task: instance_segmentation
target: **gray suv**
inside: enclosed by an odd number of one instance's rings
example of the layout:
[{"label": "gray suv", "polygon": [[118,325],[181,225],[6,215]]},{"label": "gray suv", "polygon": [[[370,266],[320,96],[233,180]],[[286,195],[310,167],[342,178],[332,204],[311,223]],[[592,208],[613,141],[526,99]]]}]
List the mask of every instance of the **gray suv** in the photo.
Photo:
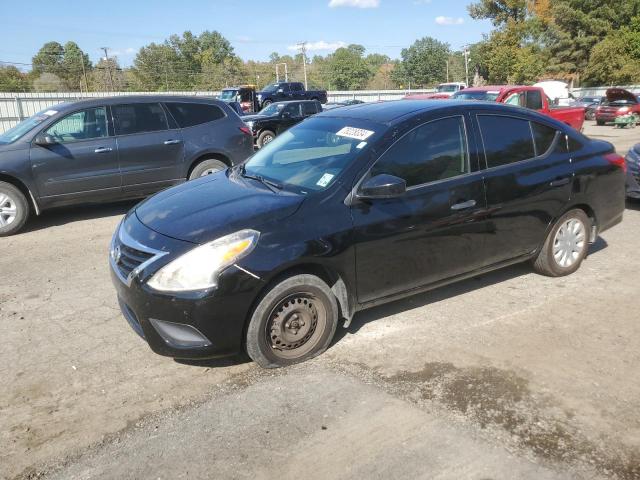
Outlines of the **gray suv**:
[{"label": "gray suv", "polygon": [[32,211],[38,214],[45,209],[72,204],[103,202],[143,197],[175,184],[215,172],[242,162],[253,153],[252,133],[225,102],[205,98],[162,96],[127,96],[96,99],[56,105],[25,120],[0,136],[0,236],[12,235],[23,226]]}]

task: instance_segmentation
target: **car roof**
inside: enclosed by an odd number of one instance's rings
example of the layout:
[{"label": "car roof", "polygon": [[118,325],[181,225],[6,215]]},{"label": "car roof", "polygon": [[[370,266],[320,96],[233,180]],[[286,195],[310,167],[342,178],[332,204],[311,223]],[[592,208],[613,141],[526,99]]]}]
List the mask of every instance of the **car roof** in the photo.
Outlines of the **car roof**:
[{"label": "car roof", "polygon": [[493,111],[505,113],[511,113],[544,121],[559,124],[555,119],[532,110],[517,106],[513,106],[494,102],[445,99],[441,100],[398,100],[359,104],[326,111],[315,115],[315,117],[334,118],[346,118],[369,121],[390,126],[401,122],[410,116],[456,108],[463,111],[481,109],[485,111]]},{"label": "car roof", "polygon": [[95,98],[62,103],[54,105],[50,109],[62,112],[88,107],[110,105],[136,103],[169,102],[209,103],[213,103],[217,105],[222,105],[225,103],[212,97],[202,96],[187,96],[165,95],[122,95],[118,96],[114,96]]}]

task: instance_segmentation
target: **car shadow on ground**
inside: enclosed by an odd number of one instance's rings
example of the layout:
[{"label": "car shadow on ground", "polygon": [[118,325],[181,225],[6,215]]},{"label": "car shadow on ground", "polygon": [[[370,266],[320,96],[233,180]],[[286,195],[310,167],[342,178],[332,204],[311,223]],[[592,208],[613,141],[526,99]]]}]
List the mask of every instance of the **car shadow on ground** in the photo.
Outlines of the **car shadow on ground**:
[{"label": "car shadow on ground", "polygon": [[640,211],[640,200],[632,199],[628,198],[626,202],[626,209],[631,210]]},{"label": "car shadow on ground", "polygon": [[115,203],[92,205],[88,205],[58,208],[47,211],[38,216],[33,215],[22,230],[17,235],[25,234],[55,226],[63,225],[79,221],[94,219],[126,214],[139,201],[133,201],[129,200]]},{"label": "car shadow on ground", "polygon": [[246,354],[243,353],[233,356],[221,358],[205,359],[174,359],[175,362],[184,365],[205,368],[219,368],[228,367],[248,363],[252,361]]},{"label": "car shadow on ground", "polygon": [[[349,327],[345,329],[339,325],[334,338],[332,345],[340,341],[345,335],[357,333],[360,328],[370,322],[401,313],[408,310],[418,308],[499,283],[532,273],[533,269],[529,261],[501,269],[475,277],[402,299],[356,313]],[[608,244],[602,237],[598,237],[596,241],[590,246],[588,256],[593,255],[607,248]]]}]

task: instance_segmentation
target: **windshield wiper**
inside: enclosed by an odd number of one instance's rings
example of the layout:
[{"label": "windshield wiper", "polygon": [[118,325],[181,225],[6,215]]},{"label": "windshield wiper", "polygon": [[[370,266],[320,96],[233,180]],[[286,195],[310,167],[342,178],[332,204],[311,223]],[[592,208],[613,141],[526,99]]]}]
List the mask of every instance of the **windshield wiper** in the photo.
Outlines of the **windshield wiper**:
[{"label": "windshield wiper", "polygon": [[278,191],[283,189],[283,186],[275,182],[268,180],[263,177],[259,175],[246,173],[246,169],[243,163],[240,168],[240,174],[242,177],[252,179],[258,181],[268,187],[273,193],[278,193]]}]

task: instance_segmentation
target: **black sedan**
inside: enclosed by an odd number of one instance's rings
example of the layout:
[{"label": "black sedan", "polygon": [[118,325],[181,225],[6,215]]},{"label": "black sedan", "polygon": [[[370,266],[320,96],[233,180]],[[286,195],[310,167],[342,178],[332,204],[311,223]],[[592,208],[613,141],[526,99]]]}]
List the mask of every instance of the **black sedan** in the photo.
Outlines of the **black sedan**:
[{"label": "black sedan", "polygon": [[588,139],[568,126],[532,111],[510,106],[449,100],[425,102],[407,100],[345,107],[317,115],[281,134],[242,165],[164,191],[130,210],[114,234],[110,256],[112,277],[124,316],[135,331],[159,354],[181,358],[202,358],[228,355],[244,350],[262,367],[284,366],[316,356],[328,348],[341,318],[347,327],[357,311],[516,263],[530,261],[536,271],[552,277],[575,273],[599,233],[621,222],[625,206],[625,162],[608,142]]},{"label": "black sedan", "polygon": [[255,143],[258,148],[262,147],[273,140],[276,136],[310,116],[318,113],[322,111],[322,106],[319,101],[313,100],[306,101],[294,101],[271,103],[257,114],[253,115],[246,115],[241,118],[244,122],[251,130],[253,134]]}]

